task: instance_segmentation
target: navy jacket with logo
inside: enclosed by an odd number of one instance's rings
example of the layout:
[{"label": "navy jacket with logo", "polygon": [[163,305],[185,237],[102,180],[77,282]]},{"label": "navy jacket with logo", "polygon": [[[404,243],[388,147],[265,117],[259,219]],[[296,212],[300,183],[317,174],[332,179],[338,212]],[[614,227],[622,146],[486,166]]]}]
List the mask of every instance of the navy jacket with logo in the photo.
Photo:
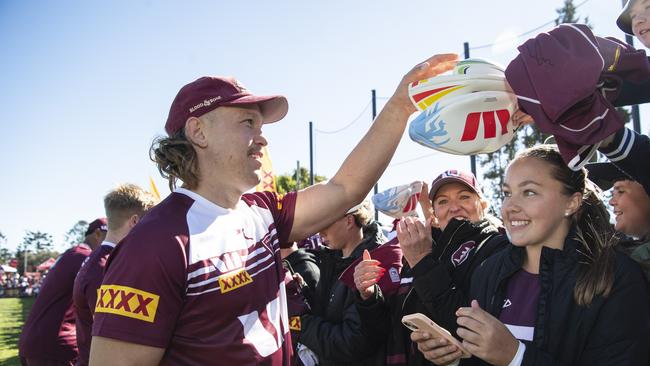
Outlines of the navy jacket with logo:
[{"label": "navy jacket with logo", "polygon": [[[527,346],[521,366],[572,365],[618,365],[648,365],[650,350],[650,305],[648,287],[638,264],[622,253],[616,252],[614,282],[609,297],[596,296],[589,306],[580,306],[575,303],[573,292],[578,276],[579,263],[584,261],[578,243],[569,235],[562,250],[544,247],[541,252],[539,275],[541,292],[539,296],[533,340],[522,342]],[[474,273],[471,294],[487,312],[498,318],[501,312],[506,297],[507,285],[511,276],[521,269],[525,256],[525,248],[509,245],[506,249],[485,261]],[[472,358],[461,361],[461,365],[487,365],[482,360]]]}]

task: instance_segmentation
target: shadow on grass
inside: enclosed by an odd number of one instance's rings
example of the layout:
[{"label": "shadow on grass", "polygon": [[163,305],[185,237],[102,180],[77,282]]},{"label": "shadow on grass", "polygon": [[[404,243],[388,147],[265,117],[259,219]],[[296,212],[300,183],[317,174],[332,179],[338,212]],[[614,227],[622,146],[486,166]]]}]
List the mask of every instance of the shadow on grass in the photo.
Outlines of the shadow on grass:
[{"label": "shadow on grass", "polygon": [[0,364],[5,365],[20,365],[20,361],[18,355],[18,343],[22,327],[27,317],[35,299],[31,298],[0,298]]}]

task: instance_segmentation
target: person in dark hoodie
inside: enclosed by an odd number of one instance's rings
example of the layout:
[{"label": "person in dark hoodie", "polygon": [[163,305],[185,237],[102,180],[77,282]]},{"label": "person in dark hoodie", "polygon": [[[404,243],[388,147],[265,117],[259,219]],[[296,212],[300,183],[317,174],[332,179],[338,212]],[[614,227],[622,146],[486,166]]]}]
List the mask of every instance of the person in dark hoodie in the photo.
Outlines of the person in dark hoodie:
[{"label": "person in dark hoodie", "polygon": [[280,248],[281,256],[287,268],[292,274],[296,273],[300,274],[306,285],[309,289],[316,289],[320,276],[320,268],[319,270],[316,254],[312,251],[301,248],[300,249],[295,241],[289,248]]},{"label": "person in dark hoodie", "polygon": [[574,171],[567,167],[556,147],[549,145],[540,145],[524,151],[510,163],[504,179],[502,214],[512,245],[490,258],[474,273],[471,291],[471,305],[458,310],[458,335],[463,338],[463,347],[476,357],[461,361],[461,365],[648,365],[650,345],[650,307],[648,286],[638,265],[624,254],[614,250],[609,214],[586,178],[585,169]]},{"label": "person in dark hoodie", "polygon": [[[424,365],[428,362],[410,337],[411,332],[401,324],[402,316],[414,313],[423,313],[454,335],[457,326],[455,312],[460,307],[468,302],[471,276],[476,268],[488,257],[506,246],[507,238],[499,231],[500,221],[488,214],[488,203],[482,196],[476,179],[471,173],[455,170],[448,170],[439,175],[432,183],[428,202],[424,185],[421,203],[425,212],[432,206],[432,214],[425,224],[414,218],[405,218],[397,225],[397,234],[406,263],[401,272],[401,285],[396,295],[387,298],[375,284],[378,268],[371,260],[361,262],[355,269],[355,281],[359,294],[357,308],[361,316],[362,326],[367,333],[380,334],[387,339],[387,353],[385,363],[389,365]],[[459,356],[461,351],[441,338],[433,339],[448,348],[452,353],[451,361]]]},{"label": "person in dark hoodie", "polygon": [[385,240],[377,223],[371,220],[373,211],[369,202],[365,201],[351,209],[341,218],[320,232],[321,238],[327,247],[318,252],[320,278],[311,303],[311,313],[301,316],[300,342],[317,355],[320,365],[376,365],[383,362],[382,339],[371,333],[364,332],[360,325],[359,315],[355,306],[355,291],[338,279],[342,272],[363,254],[364,250],[370,251],[380,246]]}]

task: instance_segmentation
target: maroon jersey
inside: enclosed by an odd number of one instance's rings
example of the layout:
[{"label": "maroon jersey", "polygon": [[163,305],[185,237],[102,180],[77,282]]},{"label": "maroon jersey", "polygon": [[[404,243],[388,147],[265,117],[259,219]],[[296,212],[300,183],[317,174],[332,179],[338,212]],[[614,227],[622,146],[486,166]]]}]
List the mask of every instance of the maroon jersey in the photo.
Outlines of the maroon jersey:
[{"label": "maroon jersey", "polygon": [[499,319],[509,330],[516,339],[527,341],[532,341],[534,334],[537,310],[537,306],[541,289],[540,285],[539,274],[532,274],[522,269],[512,276],[508,282],[506,296]]},{"label": "maroon jersey", "polygon": [[85,244],[80,244],[64,252],[49,271],[21,333],[19,344],[19,350],[20,356],[27,358],[67,361],[74,361],[77,357],[77,352],[74,307],[72,299],[73,285],[75,277],[84,260],[91,254],[91,248]]},{"label": "maroon jersey", "polygon": [[291,193],[281,198],[270,192],[245,194],[234,210],[222,208],[191,191],[178,189],[148,213],[117,247],[109,258],[103,283],[99,290],[92,335],[167,349],[161,363],[183,365],[221,364],[236,365],[289,365],[291,350],[287,312],[286,292],[278,243],[286,243],[293,223],[296,193]]},{"label": "maroon jersey", "polygon": [[94,251],[83,264],[76,277],[74,282],[73,293],[73,301],[75,309],[76,319],[76,336],[79,355],[76,365],[88,365],[91,340],[91,335],[94,312],[97,296],[97,291],[102,283],[106,261],[116,244],[105,241]]}]

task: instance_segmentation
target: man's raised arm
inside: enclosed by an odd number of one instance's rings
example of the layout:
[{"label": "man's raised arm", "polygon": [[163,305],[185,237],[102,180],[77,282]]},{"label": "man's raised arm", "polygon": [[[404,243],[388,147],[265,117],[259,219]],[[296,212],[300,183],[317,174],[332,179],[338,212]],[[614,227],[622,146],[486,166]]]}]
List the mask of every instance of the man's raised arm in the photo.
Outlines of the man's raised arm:
[{"label": "man's raised arm", "polygon": [[457,54],[440,54],[432,57],[410,70],[402,79],[395,92],[374,122],[370,129],[346,159],[333,178],[326,183],[308,187],[298,193],[295,211],[295,217],[290,240],[301,239],[318,231],[343,215],[351,207],[361,202],[382,174],[390,161],[404,132],[408,118],[416,109],[410,101],[408,95],[408,85],[413,82],[435,76],[453,68],[457,59]]}]

